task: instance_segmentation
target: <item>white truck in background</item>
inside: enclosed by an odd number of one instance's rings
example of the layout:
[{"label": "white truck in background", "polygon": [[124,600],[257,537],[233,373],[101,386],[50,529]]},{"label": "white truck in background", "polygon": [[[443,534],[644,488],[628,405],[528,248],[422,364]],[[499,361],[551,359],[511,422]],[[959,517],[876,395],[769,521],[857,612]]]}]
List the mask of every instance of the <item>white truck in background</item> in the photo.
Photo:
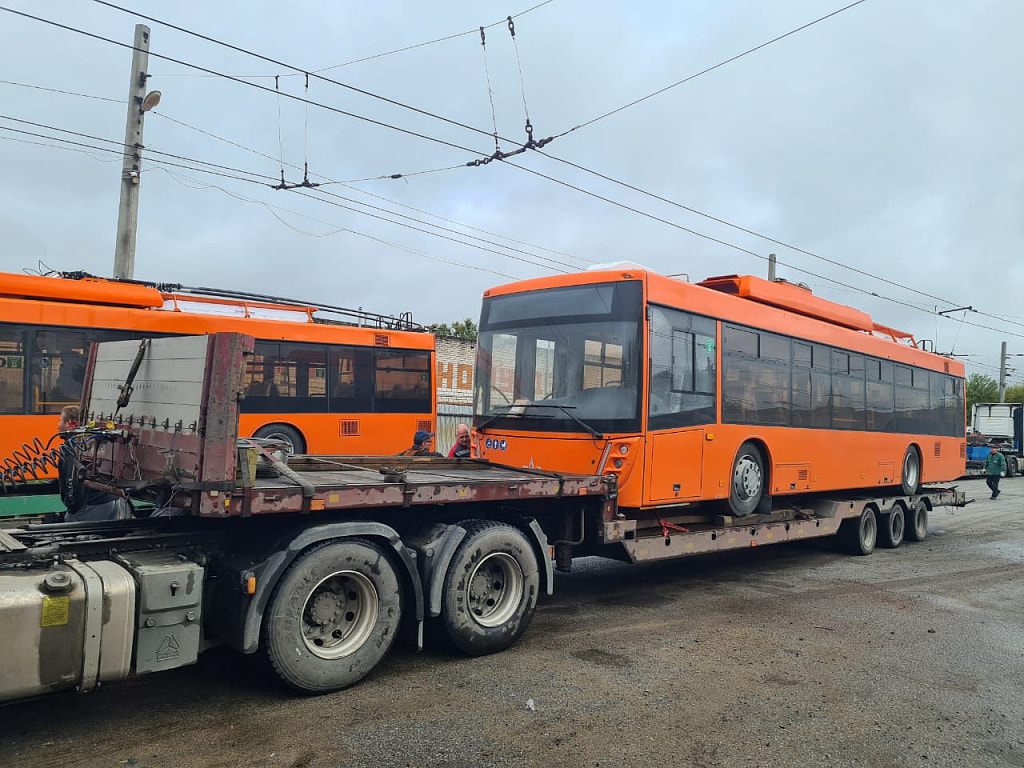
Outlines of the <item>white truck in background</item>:
[{"label": "white truck in background", "polygon": [[973,406],[971,422],[971,432],[967,438],[967,452],[966,475],[985,475],[984,462],[990,452],[997,451],[1003,454],[1006,461],[1006,477],[1016,476],[1024,466],[1024,455],[1021,450],[1024,445],[1024,405],[1017,403],[978,403]]}]

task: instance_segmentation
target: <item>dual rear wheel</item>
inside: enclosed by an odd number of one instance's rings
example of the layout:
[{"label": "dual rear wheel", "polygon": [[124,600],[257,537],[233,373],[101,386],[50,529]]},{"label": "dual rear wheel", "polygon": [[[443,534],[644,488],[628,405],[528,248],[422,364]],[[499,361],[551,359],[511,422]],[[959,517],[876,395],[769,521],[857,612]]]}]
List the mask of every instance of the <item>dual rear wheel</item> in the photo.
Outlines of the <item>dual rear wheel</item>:
[{"label": "dual rear wheel", "polygon": [[[350,538],[320,543],[301,553],[283,574],[272,594],[262,621],[262,648],[274,671],[286,684],[303,693],[316,694],[347,688],[362,679],[386,656],[399,632],[404,608],[404,585],[389,548],[370,539]],[[484,655],[509,648],[525,632],[535,611],[540,585],[540,565],[529,538],[515,526],[491,521],[470,521],[462,524],[468,533],[458,547],[444,577],[440,623],[455,647],[469,655]]]}]

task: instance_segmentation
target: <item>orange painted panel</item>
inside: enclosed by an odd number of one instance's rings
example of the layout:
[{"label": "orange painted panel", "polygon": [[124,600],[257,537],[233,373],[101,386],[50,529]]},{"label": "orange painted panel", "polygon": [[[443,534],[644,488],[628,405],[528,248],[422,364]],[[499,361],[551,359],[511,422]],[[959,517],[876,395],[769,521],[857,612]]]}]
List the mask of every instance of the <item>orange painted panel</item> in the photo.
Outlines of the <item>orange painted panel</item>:
[{"label": "orange painted panel", "polygon": [[656,433],[649,438],[645,462],[649,479],[645,502],[655,504],[688,501],[700,498],[702,490],[702,471],[705,430],[701,429]]}]

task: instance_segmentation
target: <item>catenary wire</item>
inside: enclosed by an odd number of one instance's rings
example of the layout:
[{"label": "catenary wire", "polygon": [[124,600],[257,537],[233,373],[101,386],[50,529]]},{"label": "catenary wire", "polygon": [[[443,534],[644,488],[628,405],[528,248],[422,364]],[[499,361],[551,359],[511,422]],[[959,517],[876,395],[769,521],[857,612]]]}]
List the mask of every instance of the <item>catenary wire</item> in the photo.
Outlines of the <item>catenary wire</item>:
[{"label": "catenary wire", "polygon": [[[212,167],[261,177],[268,180],[273,180],[273,177],[265,174],[261,174],[243,169],[235,168],[228,166],[223,166],[205,161],[167,153],[163,153],[152,148],[148,148],[147,152],[156,155],[162,155],[193,163],[198,163]],[[97,141],[102,141],[123,146],[123,142],[107,139],[53,126],[1,115],[0,118],[5,118],[17,122],[24,123],[49,130],[57,131],[91,139]],[[277,161],[270,156],[259,153],[250,148],[208,132],[174,119],[166,116],[162,116],[174,123],[188,128],[192,128],[211,137],[226,141],[233,145],[253,153],[268,160]],[[500,248],[504,248],[535,257],[542,260],[560,264],[564,267],[570,265],[536,254],[530,254],[520,249],[514,249],[508,246],[479,239],[477,239]],[[388,202],[394,205],[402,205],[381,196],[374,195],[358,188],[349,186],[347,183],[330,180],[324,183],[340,183],[356,191],[360,194],[362,194]],[[473,227],[423,211],[417,209],[413,209],[409,206],[401,206],[432,216],[441,220],[460,225],[470,229],[476,229]],[[496,237],[521,245],[526,245],[532,248],[538,247],[512,239],[484,230],[478,230]],[[358,205],[363,205],[367,206],[367,204],[345,198],[343,199]],[[430,224],[429,222],[419,221],[419,223],[423,223],[429,226],[437,226],[434,224]],[[554,253],[559,253],[559,252],[540,247],[541,250],[545,250]],[[447,231],[455,231],[444,227],[439,227]],[[388,211],[394,215],[403,216],[403,214],[395,213]],[[287,164],[294,168],[299,168],[297,165]],[[379,210],[384,210],[377,207],[369,206]],[[578,258],[565,254],[561,254],[573,258]],[[87,94],[71,94],[84,96]],[[41,134],[37,134],[41,137],[46,137]],[[121,155],[121,150],[116,152]],[[51,91],[56,89],[47,89]],[[471,238],[473,236],[464,236]],[[152,162],[156,162],[155,158]],[[535,264],[539,266],[542,264]]]},{"label": "catenary wire", "polygon": [[[275,64],[297,70],[297,72],[302,72],[301,68],[296,67],[282,63],[254,53],[208,37],[175,26],[151,17],[149,17],[107,2],[104,0],[94,0],[94,2],[131,14],[136,15],[149,20],[169,27],[214,43],[220,45],[227,47],[240,52],[248,54]],[[314,105],[352,117],[385,127],[432,141],[461,149],[468,152],[473,153],[474,151],[442,140],[420,134],[393,126],[385,123],[381,123],[365,117],[351,113],[322,104],[314,103]],[[439,119],[443,120],[450,123],[482,134],[487,135],[486,131],[462,124],[455,121],[447,120],[447,119],[419,109],[390,100],[372,93],[366,92],[348,85],[334,81],[328,78],[321,78],[327,81],[343,87],[348,88],[372,97],[381,99],[389,103],[419,112],[419,113]],[[5,7],[0,6],[0,10],[4,10],[28,18],[45,23],[70,31],[75,32],[123,47],[133,48],[133,46],[126,44],[107,38],[70,27],[45,19]],[[249,83],[243,80],[211,70],[166,56],[159,54],[150,54],[156,57],[165,59],[181,65],[207,72],[210,74],[220,76],[224,78],[262,89],[263,90],[270,90],[253,83]],[[673,225],[683,230],[704,238],[750,253],[760,258],[764,258],[764,257],[735,245],[729,244],[725,241],[705,235],[694,230],[683,227],[679,227],[678,225]],[[825,17],[802,27],[776,39],[781,39],[797,31],[820,21],[864,2],[866,0],[858,0],[856,2],[837,10]],[[841,285],[845,285],[843,283],[819,276],[814,273],[789,265],[785,265],[804,273]],[[607,198],[587,192],[573,185],[567,185],[577,190],[604,200],[607,202],[612,202]],[[666,223],[666,220],[651,216],[649,214],[645,214],[627,206],[621,206],[630,210]],[[851,286],[845,286],[864,293],[872,294],[870,292]],[[921,309],[895,299],[888,299],[917,309]],[[775,41],[774,40],[750,50],[748,53],[763,47],[768,44]],[[289,97],[301,102],[305,100],[298,97],[294,97],[289,95]],[[588,123],[582,124],[576,127],[582,127],[589,124],[594,121],[589,121]],[[943,299],[938,300],[948,303],[950,303]],[[908,288],[905,286],[898,286],[904,289]],[[615,111],[620,111],[624,107]],[[522,166],[514,166],[517,167],[522,168]],[[691,77],[686,79],[692,79],[692,75]],[[983,328],[987,326],[979,326]],[[546,178],[551,179],[551,177],[547,177]],[[668,89],[662,89],[663,91]],[[734,59],[739,57],[734,57]],[[685,80],[680,82],[685,82]]]},{"label": "catenary wire", "polygon": [[[315,74],[395,54],[477,33],[479,28],[474,28],[463,32],[452,34],[436,39],[357,59],[313,70]],[[549,4],[555,0],[544,0],[545,1],[510,16],[515,19]],[[507,19],[504,18],[482,28],[487,29],[506,23]]]},{"label": "catenary wire", "polygon": [[[447,232],[508,250],[526,255],[555,266],[562,267],[572,270],[575,266],[558,260],[542,256],[519,249],[460,232],[453,229],[421,220],[414,217],[388,210],[334,193],[324,191],[322,194],[350,203],[385,213]],[[543,266],[535,262],[531,262],[536,266]]]},{"label": "catenary wire", "polygon": [[[387,246],[429,259],[441,263],[488,273],[511,280],[515,279],[514,276],[485,267],[447,259],[392,242],[348,227],[338,227],[333,223],[293,210],[271,205],[266,202],[243,196],[218,185],[208,184],[163,168],[159,169],[184,187],[196,190],[215,189],[236,200],[260,206],[267,210],[283,225],[296,232],[305,236],[319,238],[327,237],[342,233],[348,233],[372,240]],[[331,227],[336,227],[333,231],[325,233],[315,233],[302,230],[294,226],[280,215],[279,211]]]},{"label": "catenary wire", "polygon": [[[762,234],[656,195],[557,157],[540,152],[541,154],[612,182],[736,229],[837,266],[843,267],[902,289],[948,304],[953,302],[856,269]],[[564,135],[611,115],[757,51],[864,3],[867,0],[856,1],[787,32],[761,44],[624,106],[579,125],[559,135]],[[148,16],[142,15],[104,0],[92,0],[97,3],[131,14],[138,15],[148,20],[255,57],[301,72],[301,68],[286,64],[238,47]],[[490,135],[486,131],[451,120],[342,83],[325,78],[329,82],[388,102],[484,135]],[[725,245],[724,241],[687,228],[682,228],[690,233]],[[497,145],[498,137],[496,129],[493,135]],[[815,274],[802,269],[805,274]],[[794,269],[793,265],[784,264]],[[481,35],[483,43],[483,29]]]},{"label": "catenary wire", "polygon": [[[310,195],[302,195],[322,203],[326,203],[352,212],[404,227],[448,241],[526,263],[532,266],[545,268],[554,271],[561,271],[547,265],[540,264],[495,250],[412,226],[364,211]],[[407,248],[356,230],[349,230],[354,234],[444,263],[492,273],[504,278],[515,279],[512,275],[476,265],[469,265],[453,261],[446,261],[417,250]],[[211,170],[207,168],[191,166],[154,158],[149,161],[155,165],[168,166],[253,184],[263,187],[267,186],[264,182]],[[45,139],[59,143],[117,155],[122,155],[121,151],[61,138],[37,134],[0,125],[0,130],[4,130]],[[45,146],[64,149],[70,148],[35,142],[25,142]]]},{"label": "catenary wire", "polygon": [[[477,245],[426,230],[363,211],[338,203],[295,190],[297,194],[350,211],[426,234],[462,245],[519,261],[536,266],[543,266],[527,260]],[[931,311],[900,300],[882,296],[874,292],[869,291],[796,267],[790,267],[795,270],[830,283],[861,293],[880,298],[923,312],[931,313]],[[211,170],[207,168],[190,166],[155,158],[150,162],[181,168],[192,171],[262,186],[266,186],[264,182],[232,175]],[[59,138],[30,133],[25,131],[0,126],[0,129],[36,136],[61,143],[84,147],[93,150],[121,154],[116,150],[110,149]],[[962,324],[1024,339],[1024,334],[1016,333],[978,323],[962,320]],[[633,211],[643,216],[657,220],[685,231],[690,231],[685,228],[668,221],[640,211]],[[760,258],[759,254],[727,242],[715,240],[722,244]],[[629,209],[629,207],[587,191],[579,189],[585,194],[600,198],[612,204]],[[573,186],[565,182],[555,179],[550,180],[566,186]],[[563,271],[549,267],[545,267],[554,271]]]},{"label": "catenary wire", "polygon": [[[541,155],[561,163],[568,165],[577,169],[596,176],[612,183],[622,186],[631,190],[658,200],[724,225],[752,235],[781,246],[826,262],[835,266],[839,266],[860,274],[880,280],[885,283],[947,304],[953,304],[954,302],[927,293],[863,271],[851,266],[843,264],[782,241],[776,239],[741,226],[720,218],[653,193],[647,191],[640,188],[575,163],[539,150],[537,150]],[[858,2],[847,6],[800,28],[759,46],[760,49],[773,42],[814,24],[818,22],[865,1],[866,0],[858,0]],[[687,228],[686,231],[692,234],[703,237],[710,237]],[[998,319],[1012,324],[1024,326],[1024,323],[1017,323],[993,316],[993,319]],[[679,81],[678,85],[697,76],[696,74],[685,80]],[[707,72],[722,64],[703,70]],[[783,265],[791,268],[798,269],[792,265],[788,264]],[[726,242],[713,238],[709,238],[721,243]],[[103,4],[108,4],[100,0],[94,0]],[[761,258],[765,258],[759,254],[752,254]],[[758,48],[754,48],[746,53],[752,52]],[[740,57],[734,57],[728,61],[734,60]],[[807,274],[814,274],[809,272],[803,271]],[[281,91],[275,91],[279,95]],[[659,93],[663,91],[668,89],[662,89]],[[84,96],[84,94],[73,94]],[[47,90],[57,90],[55,89],[44,89]]]},{"label": "catenary wire", "polygon": [[[0,114],[0,119],[70,135],[120,146],[122,149],[116,150],[119,154],[123,154],[124,142],[107,139],[46,124],[22,119],[7,115]],[[152,149],[146,148],[147,152],[153,154],[208,166],[222,170],[258,177],[272,181],[274,177],[233,167],[218,164],[207,161]]]},{"label": "catenary wire", "polygon": [[852,3],[767,41],[669,85],[617,108],[586,121],[558,134],[553,138],[559,138],[581,129],[625,110],[692,80],[729,64],[824,21],[863,3],[868,0],[857,0]]},{"label": "catenary wire", "polygon": [[[478,26],[472,29],[461,32],[383,52],[316,69],[310,70],[310,74],[316,74],[396,54],[478,33]],[[544,0],[544,1],[512,16],[513,20],[549,4],[555,0]],[[191,74],[169,74],[160,77],[213,77],[217,75],[203,74],[199,75]],[[252,74],[240,75],[236,74],[237,77],[249,79],[275,77],[275,75],[259,74]],[[507,19],[503,19],[484,26],[485,30],[506,23]],[[281,74],[280,77],[297,77],[304,73],[295,72]]]},{"label": "catenary wire", "polygon": [[123,105],[127,102],[123,99],[117,99],[86,94],[53,88],[29,84],[6,80],[0,80],[0,84],[15,86],[23,88],[74,96],[83,98],[115,103]]},{"label": "catenary wire", "polygon": [[[481,129],[363,89],[309,71],[301,67],[283,62],[220,40],[132,10],[105,0],[92,0],[93,2],[180,32],[208,42],[286,69],[292,70],[298,74],[309,74],[318,79],[345,89],[456,127],[490,137],[489,133]],[[428,138],[387,124],[379,123],[366,117],[344,112],[316,102],[310,102],[315,106],[324,107],[343,114],[424,138]],[[169,58],[163,57],[180,64],[198,69],[253,86],[259,85],[235,77]],[[133,46],[115,41],[108,40],[124,47],[133,48]],[[450,144],[448,145],[476,154],[480,153]],[[439,139],[429,138],[432,142],[446,143]],[[298,101],[304,101],[298,97],[291,97]],[[151,56],[158,55],[150,52]],[[34,18],[27,14],[20,14]]]},{"label": "catenary wire", "polygon": [[[411,136],[485,158],[485,153],[458,144],[410,130],[318,102],[311,102],[312,105],[328,111]],[[134,51],[134,45],[109,38],[48,19],[0,5],[0,10],[71,32]],[[276,93],[274,89],[169,56],[150,51],[149,56],[201,71],[272,94]],[[488,136],[486,132],[443,118],[437,118],[444,121]],[[304,98],[283,92],[282,96],[301,103]],[[325,81],[348,88],[353,88],[327,78],[316,76]],[[425,115],[435,117],[430,114],[414,107],[405,107]],[[163,23],[140,14],[134,14],[157,23]],[[204,36],[180,30],[202,38]],[[109,5],[101,0],[92,1]],[[235,47],[222,43],[218,43],[231,48]],[[261,58],[266,58],[256,54],[249,54]],[[179,29],[173,25],[166,25],[172,28]],[[127,13],[135,13],[119,8]],[[397,105],[404,106],[396,102],[391,102]]]}]

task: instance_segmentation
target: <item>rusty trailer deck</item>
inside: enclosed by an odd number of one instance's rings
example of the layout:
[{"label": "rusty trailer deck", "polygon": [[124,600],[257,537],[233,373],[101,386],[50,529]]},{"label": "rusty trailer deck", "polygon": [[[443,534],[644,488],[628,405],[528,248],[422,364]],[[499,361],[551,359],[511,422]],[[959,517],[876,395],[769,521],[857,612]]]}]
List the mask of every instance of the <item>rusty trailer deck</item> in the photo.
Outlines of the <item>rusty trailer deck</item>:
[{"label": "rusty trailer deck", "polygon": [[965,493],[955,488],[940,488],[930,487],[912,496],[892,496],[882,497],[864,494],[839,497],[801,498],[780,497],[781,506],[768,514],[741,517],[718,517],[712,522],[690,524],[686,527],[662,524],[659,532],[656,526],[640,527],[637,520],[620,518],[605,521],[602,536],[605,543],[620,543],[633,563],[751,548],[769,544],[825,537],[835,535],[846,520],[859,518],[867,507],[873,508],[877,516],[887,516],[897,505],[908,514],[923,504],[926,512],[941,506],[957,507],[965,504]]},{"label": "rusty trailer deck", "polygon": [[247,516],[281,513],[298,513],[333,510],[403,507],[460,503],[511,502],[528,499],[604,496],[606,503],[615,503],[614,479],[585,475],[564,474],[498,465],[479,460],[450,459],[443,457],[386,457],[294,456],[287,463],[287,472],[244,480],[231,492],[202,491],[210,496],[209,503],[197,505],[204,516]]}]

